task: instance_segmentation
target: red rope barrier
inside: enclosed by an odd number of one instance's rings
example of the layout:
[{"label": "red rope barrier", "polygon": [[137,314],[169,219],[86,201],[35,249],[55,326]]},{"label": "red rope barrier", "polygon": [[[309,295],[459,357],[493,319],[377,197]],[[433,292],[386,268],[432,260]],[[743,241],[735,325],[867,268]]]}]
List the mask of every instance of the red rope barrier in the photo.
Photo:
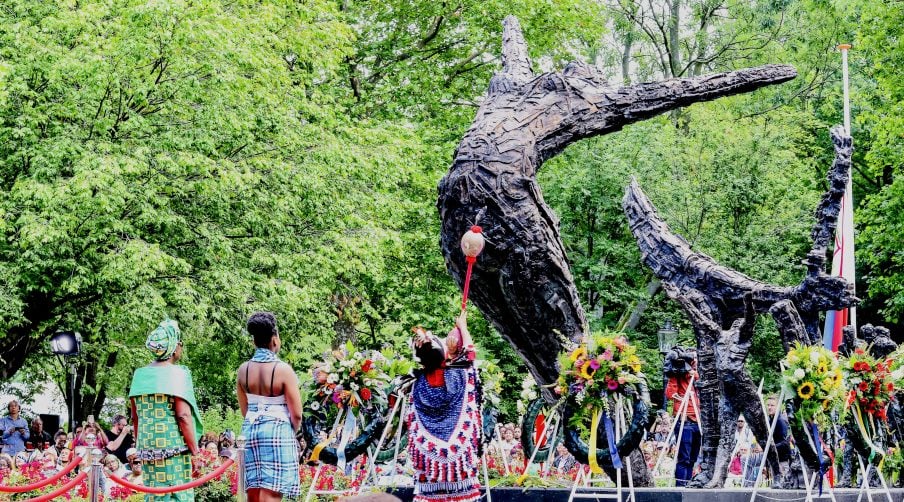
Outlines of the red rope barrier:
[{"label": "red rope barrier", "polygon": [[88,475],[88,471],[83,471],[77,475],[77,476],[67,483],[51,493],[28,499],[26,502],[47,502],[64,495],[82,482]]},{"label": "red rope barrier", "polygon": [[73,460],[59,472],[52,476],[43,480],[28,485],[20,486],[0,486],[0,493],[21,493],[36,490],[48,485],[54,483],[69,473],[77,467],[82,460],[82,457],[77,456],[73,456]]},{"label": "red rope barrier", "polygon": [[229,458],[219,467],[210,473],[202,477],[185,484],[166,487],[151,487],[135,484],[128,481],[113,474],[109,474],[109,479],[124,487],[140,492],[152,494],[161,494],[172,493],[189,489],[194,488],[222,475],[231,466],[235,463],[234,459]]}]

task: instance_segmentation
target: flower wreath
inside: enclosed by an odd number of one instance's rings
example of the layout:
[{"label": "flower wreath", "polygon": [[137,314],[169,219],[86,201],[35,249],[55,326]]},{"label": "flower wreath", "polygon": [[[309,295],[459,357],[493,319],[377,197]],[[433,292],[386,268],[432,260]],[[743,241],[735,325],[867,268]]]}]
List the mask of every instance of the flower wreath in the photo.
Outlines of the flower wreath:
[{"label": "flower wreath", "polygon": [[821,346],[813,345],[802,345],[798,343],[788,353],[783,361],[782,383],[785,395],[791,397],[796,410],[795,417],[805,422],[815,422],[821,427],[825,428],[831,425],[831,411],[840,404],[844,395],[843,374],[838,359],[834,353]]},{"label": "flower wreath", "polygon": [[310,385],[311,396],[310,407],[314,412],[322,410],[329,415],[344,408],[385,406],[386,398],[384,387],[390,382],[390,376],[383,370],[386,360],[379,351],[360,352],[349,342],[341,348],[332,352],[322,361],[314,364],[312,368],[313,378]]},{"label": "flower wreath", "polygon": [[557,391],[580,405],[574,416],[574,425],[580,427],[585,417],[584,410],[601,408],[610,414],[609,397],[619,394],[624,394],[626,386],[640,382],[641,378],[641,360],[636,354],[636,348],[630,344],[624,335],[608,333],[593,336],[590,341],[562,354],[559,359],[561,368]]},{"label": "flower wreath", "polygon": [[[559,359],[561,370],[557,388],[558,393],[566,397],[565,419],[569,427],[566,431],[565,444],[580,462],[585,456],[593,472],[603,473],[596,459],[601,458],[616,468],[622,468],[620,456],[635,448],[648,421],[649,406],[645,380],[641,372],[641,361],[635,349],[621,333],[594,334],[581,345],[560,355]],[[635,397],[634,414],[631,425],[616,445],[610,399],[620,395],[627,395],[630,387],[640,391]],[[608,448],[599,450],[596,446],[597,432],[599,425],[605,426]],[[590,437],[589,445],[584,447],[577,437],[577,431]],[[591,422],[589,429],[586,424],[588,417]]]},{"label": "flower wreath", "polygon": [[895,377],[892,371],[893,359],[878,360],[861,348],[856,348],[846,361],[843,368],[846,376],[849,390],[845,407],[856,407],[855,412],[864,412],[878,419],[887,420],[887,406],[894,398],[895,388]]}]

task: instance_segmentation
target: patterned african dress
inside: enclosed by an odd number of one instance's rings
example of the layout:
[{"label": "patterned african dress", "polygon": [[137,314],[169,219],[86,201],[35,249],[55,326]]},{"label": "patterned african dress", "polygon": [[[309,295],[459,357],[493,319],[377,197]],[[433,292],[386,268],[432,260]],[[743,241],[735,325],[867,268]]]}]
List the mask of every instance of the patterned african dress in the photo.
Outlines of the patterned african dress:
[{"label": "patterned african dress", "polygon": [[480,498],[479,481],[481,421],[478,372],[472,363],[463,368],[444,368],[443,383],[437,386],[432,385],[423,373],[417,377],[411,395],[411,406],[407,418],[409,437],[408,451],[415,473],[415,502],[429,502],[440,501],[463,502],[475,501]]},{"label": "patterned african dress", "polygon": [[[191,456],[177,423],[174,410],[174,397],[166,394],[134,396],[138,420],[138,435],[135,442],[139,457],[142,461],[143,484],[150,487],[173,486],[190,482],[192,470]],[[145,496],[145,501],[194,501],[193,489],[170,494]]]}]

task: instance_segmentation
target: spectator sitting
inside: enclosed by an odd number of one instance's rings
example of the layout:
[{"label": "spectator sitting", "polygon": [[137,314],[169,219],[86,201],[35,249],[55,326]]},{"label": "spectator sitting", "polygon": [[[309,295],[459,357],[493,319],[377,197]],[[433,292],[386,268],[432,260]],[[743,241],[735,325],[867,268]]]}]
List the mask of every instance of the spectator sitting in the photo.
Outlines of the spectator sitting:
[{"label": "spectator sitting", "polygon": [[68,448],[63,448],[57,456],[57,466],[61,468],[66,467],[72,460],[72,451]]},{"label": "spectator sitting", "polygon": [[198,444],[203,446],[208,442],[217,442],[218,438],[215,432],[208,431],[203,434],[199,439]]},{"label": "spectator sitting", "polygon": [[90,468],[91,462],[89,452],[87,446],[77,446],[72,450],[74,455],[81,458],[79,466],[77,469],[78,472],[86,471]]},{"label": "spectator sitting", "polygon": [[101,476],[102,481],[101,482],[104,498],[109,498],[110,494],[110,490],[114,483],[109,481],[110,475],[123,476],[125,472],[121,464],[114,454],[106,454],[101,461],[103,476]]},{"label": "spectator sitting", "polygon": [[45,449],[51,444],[52,438],[50,434],[43,429],[43,422],[40,417],[36,417],[32,420],[29,439],[37,450],[43,451]]},{"label": "spectator sitting", "polygon": [[198,468],[205,472],[214,468],[220,465],[219,449],[217,443],[211,440],[201,443],[202,448]]},{"label": "spectator sitting", "polygon": [[127,451],[128,465],[129,470],[124,477],[124,479],[135,484],[143,485],[142,474],[142,463],[140,459],[138,459],[138,451],[134,448],[132,448]]},{"label": "spectator sitting", "polygon": [[[78,473],[90,471],[92,462],[90,452],[87,446],[78,446],[73,449],[73,453],[81,458],[81,461],[77,469]],[[102,492],[108,495],[106,476],[99,476],[100,487]]]},{"label": "spectator sitting", "polygon": [[28,425],[25,419],[20,416],[20,406],[17,400],[11,400],[8,405],[9,416],[0,419],[0,430],[2,430],[2,452],[12,456],[25,449],[25,443],[30,437]]},{"label": "spectator sitting", "polygon": [[112,473],[119,477],[124,476],[128,471],[126,469],[115,455],[111,453],[106,455],[103,460],[102,465],[103,465],[104,473],[108,476]]},{"label": "spectator sitting", "polygon": [[575,466],[576,462],[575,458],[571,454],[564,445],[563,443],[559,443],[556,448],[556,456],[553,462],[553,467],[559,474],[567,474]]},{"label": "spectator sitting", "polygon": [[[297,444],[298,442],[299,460],[300,464],[304,464],[307,457],[307,443],[304,438],[304,434],[299,434],[296,438]],[[224,451],[227,451],[221,449],[220,455],[224,457]]]},{"label": "spectator sitting", "polygon": [[665,442],[668,438],[670,431],[672,430],[671,425],[671,418],[666,410],[659,410],[657,413],[656,420],[652,428],[653,441],[658,442]]},{"label": "spectator sitting", "polygon": [[27,442],[25,450],[19,452],[14,456],[15,468],[20,469],[26,465],[41,461],[42,457],[42,451],[35,449],[31,442]]},{"label": "spectator sitting", "polygon": [[132,433],[132,428],[128,423],[128,419],[123,415],[119,414],[113,417],[111,431],[103,431],[107,442],[105,447],[106,451],[115,455],[121,464],[127,461],[126,452],[134,446],[134,439]]},{"label": "spectator sitting", "polygon": [[656,448],[655,442],[651,441],[646,441],[641,444],[641,449],[644,459],[644,461],[649,469],[651,469],[655,466],[656,458],[655,452]]},{"label": "spectator sitting", "polygon": [[500,427],[500,439],[502,452],[500,453],[503,455],[510,455],[512,450],[516,446],[515,435],[515,424],[509,423]]},{"label": "spectator sitting", "polygon": [[4,453],[0,455],[0,480],[5,478],[15,469],[13,458],[9,455]]},{"label": "spectator sitting", "polygon": [[68,465],[72,460],[72,450],[64,447],[60,451],[57,457],[57,461],[58,467],[62,468]]},{"label": "spectator sitting", "polygon": [[68,449],[68,445],[69,439],[68,435],[64,430],[59,430],[55,435],[53,444],[46,449],[52,451],[56,454],[59,459],[64,449]]},{"label": "spectator sitting", "polygon": [[756,480],[757,480],[763,458],[763,449],[757,442],[753,442],[750,452],[745,456],[742,457],[743,487],[753,487]]}]

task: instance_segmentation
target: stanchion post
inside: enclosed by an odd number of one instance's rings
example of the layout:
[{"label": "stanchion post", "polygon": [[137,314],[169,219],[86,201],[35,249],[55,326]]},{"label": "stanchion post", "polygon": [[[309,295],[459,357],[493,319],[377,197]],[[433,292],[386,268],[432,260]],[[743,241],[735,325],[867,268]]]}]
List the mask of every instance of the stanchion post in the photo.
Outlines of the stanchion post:
[{"label": "stanchion post", "polygon": [[236,497],[238,502],[246,502],[246,489],[245,466],[245,453],[246,437],[242,435],[239,435],[236,440],[237,477],[237,486]]},{"label": "stanchion post", "polygon": [[102,454],[101,450],[97,448],[93,448],[90,453],[90,457],[92,462],[88,474],[88,490],[89,488],[88,498],[89,502],[99,502],[101,494],[100,484],[101,476],[103,477],[101,461]]}]

